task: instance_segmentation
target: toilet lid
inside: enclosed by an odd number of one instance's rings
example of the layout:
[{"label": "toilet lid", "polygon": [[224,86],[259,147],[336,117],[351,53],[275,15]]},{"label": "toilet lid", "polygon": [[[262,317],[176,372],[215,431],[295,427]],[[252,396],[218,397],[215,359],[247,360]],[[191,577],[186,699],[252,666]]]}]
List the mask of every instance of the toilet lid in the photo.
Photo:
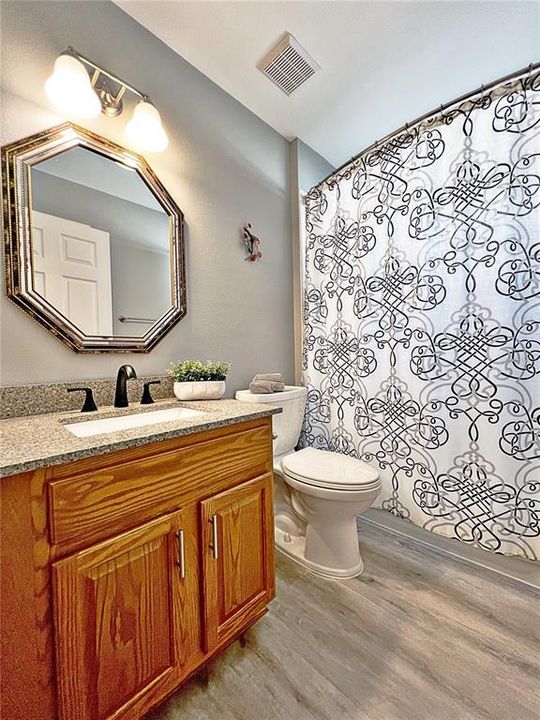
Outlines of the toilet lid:
[{"label": "toilet lid", "polygon": [[351,490],[357,488],[367,489],[379,484],[379,473],[374,468],[360,460],[342,454],[311,448],[306,448],[285,456],[282,460],[282,466],[285,473],[293,478],[311,485],[336,489]]}]

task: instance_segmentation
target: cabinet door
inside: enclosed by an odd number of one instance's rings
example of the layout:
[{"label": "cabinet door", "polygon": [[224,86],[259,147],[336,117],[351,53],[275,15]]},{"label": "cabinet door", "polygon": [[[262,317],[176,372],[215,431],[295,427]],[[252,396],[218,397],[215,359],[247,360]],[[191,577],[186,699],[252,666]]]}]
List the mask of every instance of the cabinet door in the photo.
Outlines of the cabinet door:
[{"label": "cabinet door", "polygon": [[[186,565],[187,554],[192,557],[196,528],[185,526],[184,510],[165,516],[53,564],[53,593],[56,633],[58,695],[62,720],[100,720],[137,717],[173,689],[189,671],[192,658],[200,651],[200,635],[198,574]],[[188,509],[187,525],[193,522]]]},{"label": "cabinet door", "polygon": [[272,475],[268,474],[215,496],[201,503],[201,516],[203,544],[205,626],[207,651],[238,632],[261,612],[275,593]]}]

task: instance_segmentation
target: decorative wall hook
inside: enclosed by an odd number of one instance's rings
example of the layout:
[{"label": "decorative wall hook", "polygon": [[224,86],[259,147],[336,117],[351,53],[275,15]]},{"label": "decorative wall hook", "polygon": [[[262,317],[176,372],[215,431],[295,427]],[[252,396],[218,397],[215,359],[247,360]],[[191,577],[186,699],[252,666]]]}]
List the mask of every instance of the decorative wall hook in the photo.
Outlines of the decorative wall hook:
[{"label": "decorative wall hook", "polygon": [[249,223],[243,227],[243,239],[245,247],[248,251],[248,256],[244,259],[254,263],[257,260],[262,258],[262,253],[260,250],[260,239],[252,233],[252,224]]}]

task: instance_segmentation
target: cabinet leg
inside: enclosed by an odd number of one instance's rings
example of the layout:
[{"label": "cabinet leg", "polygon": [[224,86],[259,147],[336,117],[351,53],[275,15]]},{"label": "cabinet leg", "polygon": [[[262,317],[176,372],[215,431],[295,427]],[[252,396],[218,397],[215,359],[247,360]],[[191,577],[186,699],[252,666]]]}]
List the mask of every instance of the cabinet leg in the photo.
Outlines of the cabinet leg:
[{"label": "cabinet leg", "polygon": [[210,682],[210,667],[203,667],[197,675],[197,679],[202,688],[206,690],[208,689]]}]

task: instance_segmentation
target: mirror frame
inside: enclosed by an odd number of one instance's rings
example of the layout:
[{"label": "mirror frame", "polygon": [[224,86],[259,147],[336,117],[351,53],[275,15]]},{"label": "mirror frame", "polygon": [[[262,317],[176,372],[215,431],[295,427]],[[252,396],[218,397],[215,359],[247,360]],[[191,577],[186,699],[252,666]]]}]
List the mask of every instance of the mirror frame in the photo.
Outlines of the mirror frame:
[{"label": "mirror frame", "polygon": [[[150,351],[186,313],[186,289],[183,224],[184,215],[143,157],[128,150],[107,139],[71,123],[67,122],[3,146],[1,150],[5,270],[7,296],[50,332],[76,352],[133,352],[142,353]],[[35,164],[78,146],[85,148],[135,170],[154,195],[169,217],[171,252],[171,307],[141,336],[98,336],[85,334],[58,310],[33,289],[33,276],[31,210],[31,168]]]}]

